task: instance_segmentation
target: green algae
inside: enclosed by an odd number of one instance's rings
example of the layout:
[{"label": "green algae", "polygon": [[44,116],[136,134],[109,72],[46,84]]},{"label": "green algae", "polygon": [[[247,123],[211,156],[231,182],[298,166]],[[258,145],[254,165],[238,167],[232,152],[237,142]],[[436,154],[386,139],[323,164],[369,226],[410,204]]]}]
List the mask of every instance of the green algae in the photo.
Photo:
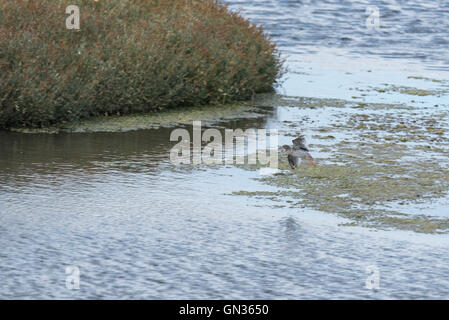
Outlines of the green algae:
[{"label": "green algae", "polygon": [[[436,162],[418,161],[405,164],[394,162],[401,156],[406,154],[404,150],[395,150],[392,145],[390,150],[383,153],[381,157],[369,157],[367,148],[360,150],[356,148],[341,150],[341,155],[334,160],[343,164],[324,163],[322,159],[317,159],[318,164],[316,168],[304,165],[296,170],[292,170],[287,174],[280,174],[261,178],[259,180],[280,190],[276,192],[246,192],[242,191],[234,194],[264,198],[281,202],[284,198],[295,199],[294,203],[290,204],[290,208],[305,207],[331,213],[335,213],[345,218],[353,220],[355,224],[382,229],[393,228],[427,233],[444,232],[449,232],[449,219],[441,219],[425,216],[416,216],[394,210],[378,209],[390,203],[396,202],[407,203],[420,203],[445,196],[449,187],[449,171]],[[289,170],[288,164],[284,159],[280,164],[280,170]]]},{"label": "green algae", "polygon": [[[326,145],[313,143],[308,145],[312,154],[331,153],[327,158],[315,157],[317,167],[301,165],[295,170],[291,170],[285,156],[281,155],[279,165],[280,173],[257,178],[263,183],[273,187],[274,191],[236,191],[234,195],[246,196],[275,201],[277,206],[284,205],[291,209],[308,208],[340,216],[350,220],[345,226],[361,226],[386,230],[395,229],[412,231],[422,233],[449,233],[449,218],[427,215],[424,209],[422,214],[409,213],[419,204],[430,204],[437,199],[444,199],[448,196],[449,184],[449,143],[447,121],[449,115],[447,111],[440,111],[432,113],[422,113],[419,109],[402,105],[398,105],[386,108],[385,104],[363,104],[363,114],[357,104],[340,100],[294,99],[290,98],[286,101],[282,101],[281,106],[309,109],[335,107],[350,107],[326,124],[315,120],[314,125],[308,124],[308,130],[314,140],[326,141]],[[295,136],[298,132],[302,132],[304,124],[293,121],[284,122],[285,136]],[[271,98],[270,104],[279,103],[283,98],[280,96]],[[379,111],[388,108],[387,112]]]},{"label": "green algae", "polygon": [[432,91],[414,88],[406,87],[402,87],[398,89],[400,93],[405,94],[411,95],[422,96],[436,95],[439,94],[435,91]]},{"label": "green algae", "polygon": [[335,137],[331,135],[321,136],[322,135],[318,135],[314,136],[314,138],[326,140],[330,140],[335,139]]},{"label": "green algae", "polygon": [[203,121],[204,124],[211,124],[216,122],[243,118],[248,119],[261,117],[267,111],[256,107],[251,102],[244,102],[236,104],[217,105],[207,106],[178,108],[159,111],[146,114],[103,116],[93,118],[76,123],[66,125],[62,127],[58,127],[39,129],[24,129],[20,128],[12,129],[12,131],[24,133],[58,133],[62,132],[79,133],[104,132],[124,132],[143,129],[155,129],[163,127],[175,127],[181,125],[191,125],[193,121]]},{"label": "green algae", "polygon": [[403,94],[418,96],[440,96],[448,93],[448,91],[447,90],[439,89],[431,89],[433,90],[421,89],[412,87],[404,86],[388,85],[384,88],[375,88],[374,90],[380,93],[397,92]]},{"label": "green algae", "polygon": [[443,83],[444,81],[442,80],[434,79],[426,77],[418,76],[409,76],[406,78],[410,79],[419,80],[429,81],[437,83]]},{"label": "green algae", "polygon": [[350,108],[359,109],[368,108],[374,110],[411,110],[416,109],[416,107],[404,104],[376,103],[367,103],[340,99],[324,98],[303,97],[297,96],[286,96],[278,94],[260,94],[255,97],[254,102],[255,104],[260,106],[281,107],[293,107],[309,109],[318,109],[327,107],[338,108]]}]

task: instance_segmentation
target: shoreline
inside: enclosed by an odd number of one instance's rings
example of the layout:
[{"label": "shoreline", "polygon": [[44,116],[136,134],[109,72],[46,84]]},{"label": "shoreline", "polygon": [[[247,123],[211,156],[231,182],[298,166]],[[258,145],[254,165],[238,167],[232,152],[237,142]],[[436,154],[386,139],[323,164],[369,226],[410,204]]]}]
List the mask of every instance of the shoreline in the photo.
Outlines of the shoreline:
[{"label": "shoreline", "polygon": [[229,119],[254,118],[260,116],[256,106],[252,105],[250,100],[238,103],[188,107],[167,109],[143,114],[134,114],[92,117],[81,121],[63,125],[40,128],[15,128],[5,129],[2,131],[29,134],[48,134],[71,133],[90,133],[113,132],[128,132],[137,130],[156,129],[163,127],[172,127],[189,124],[194,120],[199,120],[210,124]]}]

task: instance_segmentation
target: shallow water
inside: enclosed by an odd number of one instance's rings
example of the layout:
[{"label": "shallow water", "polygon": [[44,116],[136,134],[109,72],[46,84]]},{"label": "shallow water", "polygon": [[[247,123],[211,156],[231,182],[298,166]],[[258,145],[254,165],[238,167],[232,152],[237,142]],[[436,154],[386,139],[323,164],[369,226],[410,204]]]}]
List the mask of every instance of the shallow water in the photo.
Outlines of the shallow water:
[{"label": "shallow water", "polygon": [[[248,189],[261,191],[271,189],[251,179],[258,176],[257,172],[231,167],[209,168],[174,168],[167,162],[165,147],[156,142],[166,136],[162,130],[113,134],[45,135],[29,136],[2,134],[1,181],[1,268],[2,279],[1,294],[3,298],[321,298],[432,298],[445,297],[449,284],[446,275],[449,270],[446,260],[446,238],[405,233],[384,232],[338,226],[338,218],[308,209],[284,210],[261,205],[260,201],[229,195],[243,186]],[[65,288],[65,268],[69,265],[79,266],[81,278],[80,291]],[[380,268],[381,286],[377,291],[366,290],[367,265]]]},{"label": "shallow water", "polygon": [[[239,196],[232,194],[243,190],[262,193],[277,192],[280,188],[263,182],[257,168],[230,165],[196,166],[190,165],[176,166],[169,162],[169,152],[174,143],[169,141],[170,127],[117,133],[39,134],[0,133],[0,298],[131,298],[290,299],[447,298],[449,290],[448,234],[428,234],[388,227],[344,226],[354,220],[309,206],[288,207],[275,198]],[[440,124],[445,133],[437,141],[408,133],[409,142],[392,141],[411,150],[423,144],[443,149],[406,155],[412,159],[439,159],[439,164],[448,169],[447,115],[449,102],[446,83],[428,80],[446,80],[447,48],[447,4],[441,1],[434,5],[407,1],[381,1],[380,7],[386,30],[367,36],[364,30],[366,1],[229,1],[233,8],[243,8],[244,14],[267,28],[288,58],[289,71],[278,91],[286,96],[271,105],[264,99],[267,111],[249,119],[230,119],[212,125],[219,128],[276,128],[280,131],[279,144],[289,143],[298,130],[304,132],[313,154],[324,168],[332,161],[333,151],[348,149],[339,142],[383,143],[381,128],[377,142],[367,130],[354,131],[342,127],[353,115],[358,122],[361,114],[381,116],[390,114],[393,124],[402,116],[424,128],[427,118],[443,114]],[[420,203],[409,201],[404,205],[388,203],[394,210],[406,210],[407,214],[449,217],[447,196],[437,196]],[[80,290],[66,289],[66,266],[77,266],[80,270]],[[369,266],[377,266],[380,276],[380,289],[366,289]],[[439,92],[425,97],[392,90],[390,86],[404,86]],[[308,107],[298,96],[328,98]],[[343,107],[333,98],[348,100],[354,105],[369,104],[366,108]],[[381,107],[375,103],[403,105],[411,108]],[[428,187],[428,195],[437,194],[437,190]],[[334,139],[322,139],[331,134]]]}]

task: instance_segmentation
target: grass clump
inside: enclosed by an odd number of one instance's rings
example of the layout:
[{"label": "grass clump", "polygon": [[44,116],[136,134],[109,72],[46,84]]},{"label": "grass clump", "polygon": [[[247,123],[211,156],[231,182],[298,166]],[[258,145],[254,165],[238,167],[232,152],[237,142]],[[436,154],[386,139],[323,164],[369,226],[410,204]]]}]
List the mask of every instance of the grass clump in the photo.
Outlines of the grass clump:
[{"label": "grass clump", "polygon": [[[0,0],[0,128],[23,127],[45,127],[100,115],[117,115],[146,112],[172,107],[225,103],[248,99],[255,93],[270,91],[281,71],[281,60],[275,46],[261,28],[251,23],[219,2],[210,0],[66,0],[57,1],[51,0]],[[68,30],[65,25],[66,9],[68,5],[76,5],[80,8],[81,30]]]}]

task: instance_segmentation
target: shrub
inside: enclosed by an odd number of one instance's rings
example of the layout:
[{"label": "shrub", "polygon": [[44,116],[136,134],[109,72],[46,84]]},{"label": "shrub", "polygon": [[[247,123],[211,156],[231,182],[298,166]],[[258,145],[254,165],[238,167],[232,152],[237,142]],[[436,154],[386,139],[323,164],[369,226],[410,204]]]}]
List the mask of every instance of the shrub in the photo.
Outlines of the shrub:
[{"label": "shrub", "polygon": [[[250,98],[252,94],[270,90],[279,75],[281,63],[277,49],[260,27],[254,25],[219,2],[210,0],[18,0],[0,0],[0,128],[17,127],[44,127],[98,115],[121,114],[143,112],[177,106],[223,103]],[[67,30],[65,24],[66,16],[65,11],[68,5],[78,5],[81,12],[81,30]]]}]

